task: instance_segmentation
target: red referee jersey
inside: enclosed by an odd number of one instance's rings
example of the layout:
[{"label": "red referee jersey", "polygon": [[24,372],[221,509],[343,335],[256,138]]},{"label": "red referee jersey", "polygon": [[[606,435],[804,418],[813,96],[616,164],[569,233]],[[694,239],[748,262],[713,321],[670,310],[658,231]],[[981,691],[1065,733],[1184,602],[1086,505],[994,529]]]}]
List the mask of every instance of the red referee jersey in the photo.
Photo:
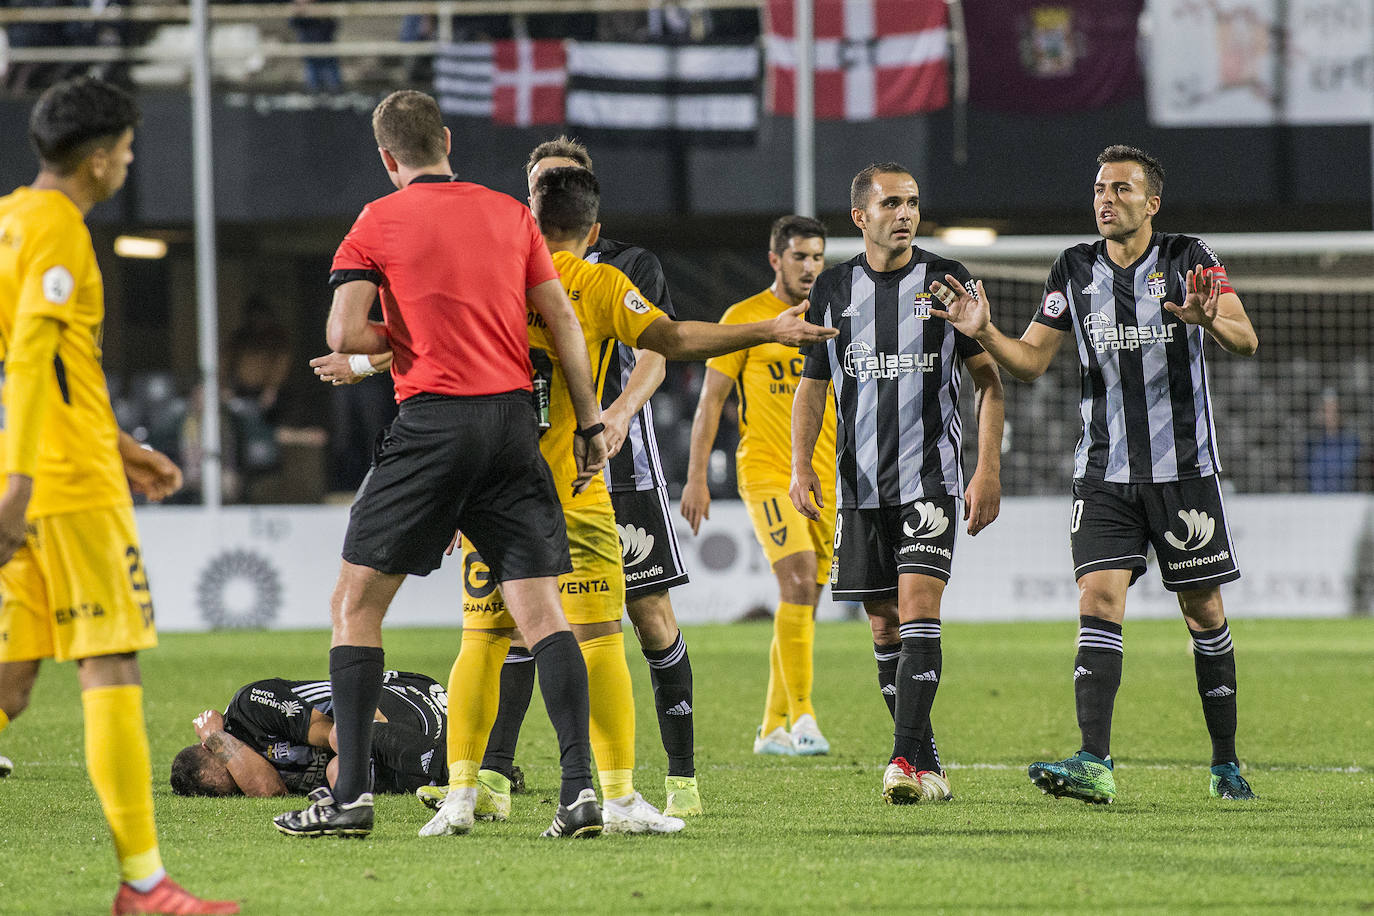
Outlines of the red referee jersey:
[{"label": "red referee jersey", "polygon": [[476,184],[427,175],[413,180],[407,187],[367,205],[335,253],[330,285],[362,279],[377,283],[394,356],[392,370],[398,402],[421,392],[462,396],[483,395],[531,388],[526,290],[558,276],[529,208],[511,197]]}]

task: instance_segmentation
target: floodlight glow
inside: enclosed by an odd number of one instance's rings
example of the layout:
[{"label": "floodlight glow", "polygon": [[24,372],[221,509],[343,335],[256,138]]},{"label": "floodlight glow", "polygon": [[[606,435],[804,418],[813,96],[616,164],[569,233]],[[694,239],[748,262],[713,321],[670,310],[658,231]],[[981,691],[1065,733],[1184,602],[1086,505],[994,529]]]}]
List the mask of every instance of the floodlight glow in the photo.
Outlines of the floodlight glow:
[{"label": "floodlight glow", "polygon": [[160,259],[166,256],[168,248],[167,243],[161,239],[144,237],[121,235],[114,240],[114,251],[116,255],[127,258],[148,259]]},{"label": "floodlight glow", "polygon": [[975,247],[984,247],[993,245],[997,239],[998,233],[994,229],[987,227],[949,227],[941,230],[938,234],[941,240],[946,243],[952,245]]}]

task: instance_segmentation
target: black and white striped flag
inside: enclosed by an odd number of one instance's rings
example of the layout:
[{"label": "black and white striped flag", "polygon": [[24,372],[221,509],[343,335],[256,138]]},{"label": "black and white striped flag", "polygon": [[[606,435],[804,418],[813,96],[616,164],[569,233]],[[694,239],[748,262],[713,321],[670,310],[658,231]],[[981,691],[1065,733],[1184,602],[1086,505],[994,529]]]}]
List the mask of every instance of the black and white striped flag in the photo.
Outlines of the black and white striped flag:
[{"label": "black and white striped flag", "polygon": [[495,66],[492,42],[464,42],[443,45],[435,57],[434,68],[434,91],[442,113],[453,115],[491,118],[493,111],[493,89]]},{"label": "black and white striped flag", "polygon": [[759,123],[760,53],[756,45],[687,45],[569,42],[567,59],[568,85],[566,100],[566,124],[585,136],[589,129],[603,134],[608,142],[662,141],[667,140],[709,143],[752,142]]}]

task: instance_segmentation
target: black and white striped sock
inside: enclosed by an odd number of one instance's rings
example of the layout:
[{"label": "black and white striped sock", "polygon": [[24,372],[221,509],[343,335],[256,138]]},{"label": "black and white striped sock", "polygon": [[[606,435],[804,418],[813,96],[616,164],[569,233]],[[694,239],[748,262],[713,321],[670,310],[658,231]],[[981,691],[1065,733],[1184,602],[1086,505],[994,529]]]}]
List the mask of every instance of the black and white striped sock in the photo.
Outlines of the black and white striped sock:
[{"label": "black and white striped sock", "polygon": [[668,776],[694,777],[694,743],[693,678],[691,665],[684,639],[680,630],[673,643],[663,650],[642,650],[648,664],[663,745],[668,758]]},{"label": "black and white striped sock", "polygon": [[1081,615],[1073,676],[1077,717],[1084,751],[1103,759],[1109,757],[1111,728],[1115,697],[1120,685],[1123,659],[1122,625],[1093,616]]},{"label": "black and white striped sock", "polygon": [[1223,621],[1222,626],[1216,629],[1191,632],[1198,692],[1201,698],[1206,725],[1212,742],[1212,766],[1236,761],[1235,736],[1237,725],[1237,683],[1234,652],[1229,626]]},{"label": "black and white striped sock", "polygon": [[929,756],[930,713],[938,690],[942,667],[941,624],[939,618],[922,618],[900,625],[902,643],[897,668],[893,758],[902,757],[916,765]]},{"label": "black and white striped sock", "polygon": [[895,717],[897,667],[901,649],[901,642],[889,645],[874,643],[874,656],[877,664],[878,678],[881,693],[891,715]]}]

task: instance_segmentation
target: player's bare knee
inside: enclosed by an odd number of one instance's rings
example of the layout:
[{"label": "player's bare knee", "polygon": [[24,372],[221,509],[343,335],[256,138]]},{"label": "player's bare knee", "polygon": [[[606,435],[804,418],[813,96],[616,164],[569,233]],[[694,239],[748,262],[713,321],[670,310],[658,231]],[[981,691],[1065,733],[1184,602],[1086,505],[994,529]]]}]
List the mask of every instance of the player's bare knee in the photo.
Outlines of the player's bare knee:
[{"label": "player's bare knee", "polygon": [[1194,625],[1194,629],[1211,630],[1221,626],[1225,619],[1224,608],[1219,587],[1210,589],[1179,592],[1177,598],[1182,614]]},{"label": "player's bare knee", "polygon": [[0,710],[4,711],[7,717],[12,720],[22,713],[29,705],[31,694],[39,669],[39,662],[0,663]]},{"label": "player's bare knee", "polygon": [[642,648],[655,651],[668,648],[675,640],[679,629],[667,590],[637,597],[627,601],[627,612]]},{"label": "player's bare knee", "polygon": [[578,642],[582,643],[605,636],[609,636],[622,631],[622,626],[619,620],[584,624],[572,624],[571,627],[574,635]]}]

